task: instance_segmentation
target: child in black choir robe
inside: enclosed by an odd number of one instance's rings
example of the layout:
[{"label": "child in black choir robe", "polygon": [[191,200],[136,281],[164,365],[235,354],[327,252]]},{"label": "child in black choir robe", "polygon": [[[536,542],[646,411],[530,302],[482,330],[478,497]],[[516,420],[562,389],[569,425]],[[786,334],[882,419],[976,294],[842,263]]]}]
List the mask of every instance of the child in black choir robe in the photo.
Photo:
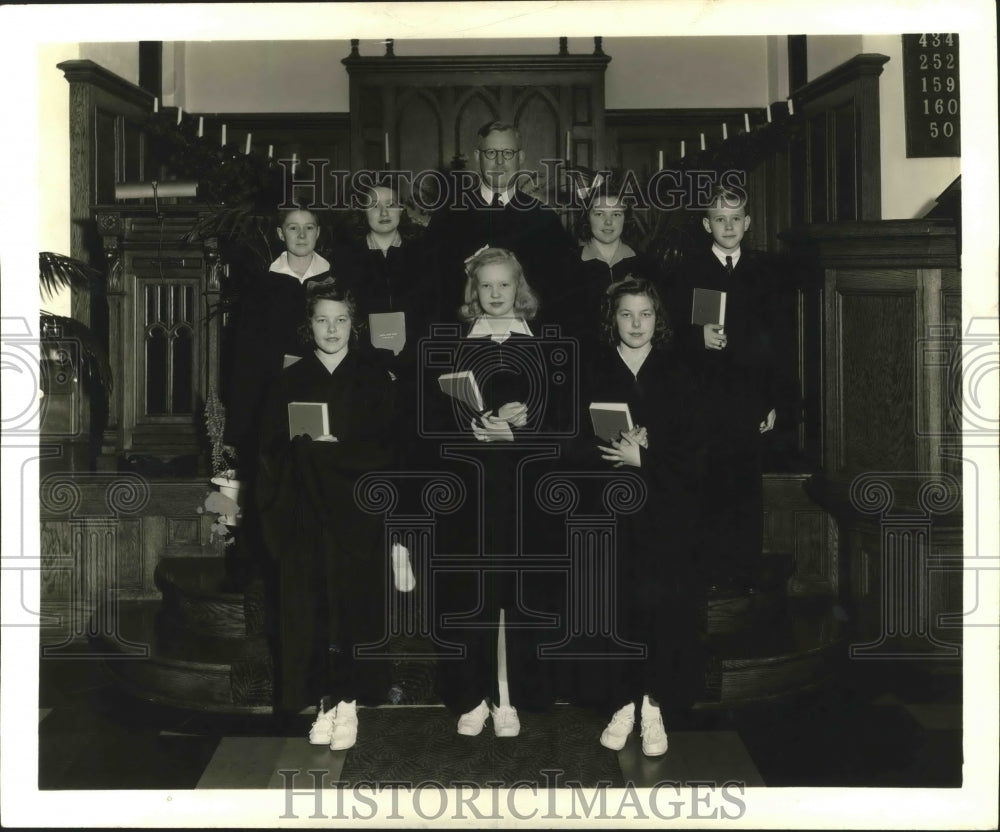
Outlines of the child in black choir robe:
[{"label": "child in black choir robe", "polygon": [[[645,646],[645,658],[625,657],[607,640],[607,657],[578,663],[578,702],[606,708],[612,719],[599,739],[604,747],[621,750],[634,726],[636,703],[641,701],[642,751],[656,757],[668,749],[662,711],[675,715],[691,704],[700,679],[699,640],[700,618],[691,537],[691,515],[695,502],[698,438],[688,409],[689,385],[669,346],[671,331],[658,294],[650,280],[628,278],[609,287],[604,302],[603,344],[586,360],[582,405],[584,413],[583,449],[576,455],[593,470],[627,466],[636,468],[646,485],[646,501],[638,511],[618,516],[614,555],[617,618],[614,632],[626,642]],[[609,444],[595,436],[586,410],[593,401],[627,403],[635,428]]]},{"label": "child in black choir robe", "polygon": [[[440,339],[442,347],[454,350],[449,367],[437,366],[425,381],[429,428],[455,435],[454,441],[432,442],[427,465],[460,476],[467,492],[463,509],[438,521],[436,557],[442,564],[446,555],[486,556],[484,567],[437,574],[434,613],[439,641],[459,645],[466,651],[462,659],[440,656],[437,689],[444,703],[458,716],[458,734],[477,736],[491,715],[497,737],[516,737],[521,730],[516,706],[542,710],[553,702],[552,676],[537,656],[537,644],[557,641],[558,578],[531,570],[525,537],[552,535],[534,520],[519,526],[514,478],[521,477],[521,501],[531,500],[533,478],[550,468],[558,443],[545,441],[548,425],[557,425],[566,417],[557,392],[546,381],[544,342],[529,328],[538,304],[518,261],[510,251],[490,247],[470,258],[464,304],[459,316],[471,326],[465,339]],[[472,370],[482,394],[483,411],[476,412],[441,392],[436,381],[440,373]],[[522,557],[526,569],[490,567],[489,556]],[[443,618],[469,613],[468,621],[446,624]],[[527,463],[520,446],[541,460]],[[502,678],[502,660],[505,655],[506,679]],[[470,463],[459,462],[454,457],[463,455]],[[548,622],[537,613],[552,616]]]},{"label": "child in black choir robe", "polygon": [[587,209],[577,224],[577,233],[581,243],[578,256],[570,272],[570,279],[563,288],[563,295],[555,304],[565,334],[575,337],[585,343],[599,341],[601,327],[600,314],[606,289],[613,283],[621,280],[627,275],[652,278],[651,265],[621,238],[632,210],[622,204],[618,197],[610,194],[605,187],[592,194]]},{"label": "child in black choir robe", "polygon": [[[404,208],[395,192],[386,185],[376,185],[361,192],[358,197],[363,213],[364,239],[358,253],[362,268],[356,282],[352,285],[363,319],[369,322],[369,337],[361,347],[374,350],[373,355],[390,373],[395,380],[397,408],[395,427],[401,451],[415,440],[416,388],[416,358],[418,340],[427,334],[429,316],[434,307],[435,289],[425,262],[423,243],[412,232],[415,224],[406,220]],[[382,326],[384,313],[402,313],[405,320],[404,328],[398,333],[405,342],[402,346],[391,327]]]},{"label": "child in black choir robe", "polygon": [[[265,543],[279,570],[278,708],[296,714],[306,703],[320,699],[319,716],[309,732],[310,742],[341,750],[353,746],[358,732],[356,702],[383,702],[388,688],[387,667],[382,661],[354,657],[355,645],[378,641],[383,634],[389,559],[384,550],[382,519],[357,507],[354,486],[362,474],[389,464],[394,390],[386,371],[356,346],[355,303],[350,293],[329,284],[309,291],[306,306],[313,349],[284,371],[268,395],[262,422],[259,492]],[[289,438],[288,406],[290,402],[326,402],[329,415],[329,435]]]},{"label": "child in black choir robe", "polygon": [[[699,535],[701,554],[710,584],[722,591],[751,591],[761,555],[763,531],[762,450],[765,435],[774,428],[778,396],[773,338],[778,282],[763,253],[740,246],[751,220],[746,211],[746,195],[720,188],[714,191],[702,225],[713,241],[684,261],[673,290],[671,307],[677,322],[678,352],[698,386],[693,401],[705,436],[704,478]],[[726,291],[725,326],[690,324],[694,288]]]}]

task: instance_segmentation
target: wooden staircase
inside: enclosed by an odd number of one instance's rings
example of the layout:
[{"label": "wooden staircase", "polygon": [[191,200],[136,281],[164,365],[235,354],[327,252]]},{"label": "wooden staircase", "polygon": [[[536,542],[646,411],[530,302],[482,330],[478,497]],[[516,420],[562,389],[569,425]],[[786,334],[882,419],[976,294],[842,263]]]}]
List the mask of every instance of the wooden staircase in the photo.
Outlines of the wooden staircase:
[{"label": "wooden staircase", "polygon": [[[154,576],[163,600],[121,601],[117,614],[124,641],[149,645],[149,655],[144,658],[121,657],[105,662],[122,689],[146,701],[185,709],[240,714],[272,713],[273,663],[268,637],[264,584],[258,578],[239,590],[232,587],[224,558],[175,554],[161,559]],[[843,615],[830,597],[788,598],[785,591],[787,562],[753,594],[708,598],[707,645],[710,662],[697,709],[731,708],[811,690],[830,682],[846,649]],[[414,654],[414,658],[394,661],[394,677],[386,696],[387,704],[435,704],[433,658],[421,658],[434,652],[429,640],[396,638],[392,645],[397,654]],[[102,650],[111,651],[118,642],[103,641]]]}]

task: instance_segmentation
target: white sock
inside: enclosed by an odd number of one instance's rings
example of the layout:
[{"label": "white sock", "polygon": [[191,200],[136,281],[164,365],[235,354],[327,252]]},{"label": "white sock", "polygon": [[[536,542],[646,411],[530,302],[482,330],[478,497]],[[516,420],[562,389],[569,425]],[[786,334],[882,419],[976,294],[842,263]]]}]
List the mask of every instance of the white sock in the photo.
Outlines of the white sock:
[{"label": "white sock", "polygon": [[394,584],[397,591],[404,592],[412,591],[416,585],[416,580],[412,570],[409,551],[399,543],[394,543],[391,550],[390,558],[393,570]]},{"label": "white sock", "polygon": [[505,622],[505,611],[501,607],[499,616],[498,635],[498,665],[497,669],[498,677],[498,692],[499,698],[498,707],[511,706],[507,668],[506,653]]},{"label": "white sock", "polygon": [[643,715],[655,716],[661,712],[659,707],[651,703],[648,695],[644,695],[643,698],[641,709]]}]

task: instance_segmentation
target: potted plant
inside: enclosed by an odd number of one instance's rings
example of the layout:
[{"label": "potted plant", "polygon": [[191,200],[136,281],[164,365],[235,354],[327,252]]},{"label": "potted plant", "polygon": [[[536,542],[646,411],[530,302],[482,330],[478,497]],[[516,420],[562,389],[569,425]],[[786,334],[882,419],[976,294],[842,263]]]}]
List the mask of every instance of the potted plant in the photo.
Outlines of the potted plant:
[{"label": "potted plant", "polygon": [[239,498],[241,483],[237,477],[235,467],[236,463],[235,456],[223,440],[225,425],[225,409],[214,386],[211,386],[205,406],[205,425],[211,448],[212,477],[210,482],[220,490],[208,494],[204,508],[218,515],[218,523],[213,526],[213,537],[218,536],[224,538],[228,546],[234,541],[229,529],[238,525],[240,514]]}]

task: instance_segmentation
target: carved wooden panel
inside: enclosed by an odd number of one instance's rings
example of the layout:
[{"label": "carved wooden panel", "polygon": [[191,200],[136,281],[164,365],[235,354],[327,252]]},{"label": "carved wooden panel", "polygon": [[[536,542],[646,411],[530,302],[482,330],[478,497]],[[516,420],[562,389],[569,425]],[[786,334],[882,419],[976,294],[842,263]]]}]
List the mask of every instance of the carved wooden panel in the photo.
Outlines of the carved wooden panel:
[{"label": "carved wooden panel", "polygon": [[879,76],[888,57],[877,54],[860,54],[792,92],[796,110],[801,109],[807,120],[806,141],[801,153],[795,153],[790,186],[802,190],[806,221],[815,223],[842,220],[876,220],[881,218],[881,205],[879,127]]},{"label": "carved wooden panel", "polygon": [[167,517],[167,529],[166,544],[171,547],[177,546],[200,545],[200,519],[197,515],[189,517]]},{"label": "carved wooden panel", "polygon": [[832,519],[825,510],[810,499],[802,488],[809,476],[805,474],[765,474],[764,479],[764,553],[789,554],[794,557],[795,569],[787,587],[791,595],[836,594],[839,585],[838,564],[835,535],[831,536]]},{"label": "carved wooden panel", "polygon": [[[400,95],[395,117],[397,128],[394,134],[395,147],[390,156],[391,166],[405,170],[420,171],[428,169],[438,169],[444,165],[444,129],[439,103],[430,95],[415,88],[409,88]],[[412,141],[413,136],[421,136],[421,141]]]},{"label": "carved wooden panel", "polygon": [[588,153],[592,161],[605,163],[604,112],[604,71],[610,58],[598,52],[592,55],[529,55],[421,57],[363,57],[354,52],[343,61],[349,73],[352,150],[352,168],[381,167],[385,164],[384,139],[389,135],[390,167],[412,169],[457,165],[472,166],[472,152],[476,146],[476,131],[488,121],[501,120],[517,124],[524,133],[525,168],[536,169],[541,158],[564,158],[566,131]]},{"label": "carved wooden panel", "polygon": [[[917,321],[916,301],[912,287],[906,294],[882,292],[877,287],[896,278],[901,282],[906,276],[899,273],[856,273],[849,275],[871,287],[867,292],[838,289],[839,352],[841,367],[839,394],[842,438],[839,465],[850,470],[912,470],[917,463],[914,432],[914,337]],[[842,285],[849,277],[841,274],[837,285]]]}]

